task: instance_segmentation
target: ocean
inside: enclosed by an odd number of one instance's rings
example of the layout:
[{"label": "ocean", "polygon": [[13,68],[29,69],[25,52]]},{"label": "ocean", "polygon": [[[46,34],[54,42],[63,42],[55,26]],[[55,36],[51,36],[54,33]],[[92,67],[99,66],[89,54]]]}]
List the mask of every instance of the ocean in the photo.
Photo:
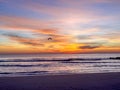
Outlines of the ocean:
[{"label": "ocean", "polygon": [[89,73],[101,73],[116,72],[120,72],[120,59],[115,59],[116,57],[120,57],[120,53],[113,53],[109,54],[105,53],[103,54],[30,54],[12,55],[0,55],[0,77],[8,77],[19,76],[44,75],[68,74],[72,74]]}]

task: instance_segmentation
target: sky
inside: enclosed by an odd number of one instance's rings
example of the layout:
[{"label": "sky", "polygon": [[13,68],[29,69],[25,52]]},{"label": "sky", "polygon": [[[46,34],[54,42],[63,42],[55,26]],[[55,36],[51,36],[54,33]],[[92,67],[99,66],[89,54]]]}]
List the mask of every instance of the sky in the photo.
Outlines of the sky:
[{"label": "sky", "polygon": [[[120,0],[0,0],[0,54],[23,53],[113,53],[120,52]],[[47,39],[50,38],[52,39]]]}]

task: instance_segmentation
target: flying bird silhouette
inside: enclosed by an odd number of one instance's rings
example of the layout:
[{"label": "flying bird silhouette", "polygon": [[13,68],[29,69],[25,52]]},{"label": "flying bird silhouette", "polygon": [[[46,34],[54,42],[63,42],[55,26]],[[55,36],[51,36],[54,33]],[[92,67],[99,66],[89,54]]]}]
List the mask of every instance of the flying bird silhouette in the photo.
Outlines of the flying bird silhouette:
[{"label": "flying bird silhouette", "polygon": [[52,40],[52,38],[48,38],[48,40]]}]

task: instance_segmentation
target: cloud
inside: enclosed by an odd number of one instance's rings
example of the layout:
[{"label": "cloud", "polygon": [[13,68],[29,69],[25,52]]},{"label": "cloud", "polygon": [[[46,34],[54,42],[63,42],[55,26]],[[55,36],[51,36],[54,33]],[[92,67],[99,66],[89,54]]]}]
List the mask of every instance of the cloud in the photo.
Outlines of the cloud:
[{"label": "cloud", "polygon": [[[83,24],[84,23],[94,22],[103,21],[103,20],[106,21],[110,20],[115,17],[109,15],[105,16],[105,14],[103,17],[102,12],[102,10],[100,13],[100,10],[95,10],[97,9],[94,10],[92,6],[93,6],[93,2],[94,4],[101,3],[97,0],[92,0],[88,1],[88,0],[87,1],[81,0],[63,0],[65,1],[61,0],[59,0],[55,2],[59,5],[58,6],[54,5],[50,5],[42,4],[38,2],[34,2],[32,1],[28,3],[24,3],[22,6],[22,8],[27,9],[25,10],[29,10],[42,15],[48,15],[49,19],[48,21],[50,21],[54,24],[52,25],[63,25],[67,26],[65,25],[73,26],[79,23]],[[108,0],[104,0],[104,1],[102,0],[101,2],[105,2],[105,1],[107,2]]]},{"label": "cloud", "polygon": [[48,37],[52,38],[51,42],[57,43],[56,42],[62,43],[66,43],[71,41],[72,37],[71,35],[62,34],[58,29],[42,29],[38,30],[33,30],[33,32],[39,34],[37,35],[42,34],[48,38],[50,38]]},{"label": "cloud", "polygon": [[[19,1],[13,0],[0,0],[3,9],[0,15],[0,30],[4,32],[3,36],[5,37],[5,40],[0,40],[5,42],[14,41],[21,45],[31,46],[35,46],[43,48],[43,51],[46,52],[49,48],[53,51],[50,52],[58,51],[62,51],[60,50],[63,49],[63,51],[69,51],[76,52],[76,50],[85,49],[93,51],[95,51],[91,49],[96,49],[101,47],[104,48],[103,51],[107,49],[107,47],[114,48],[119,45],[119,34],[119,11],[118,13],[119,5],[120,0],[57,0],[53,1],[49,0],[48,1],[44,0],[17,0]],[[48,40],[49,36],[53,40]],[[12,43],[13,46],[17,44]],[[106,25],[107,25],[107,27],[103,27]],[[108,30],[106,33],[106,29]],[[25,34],[28,33],[30,34]]]},{"label": "cloud", "polygon": [[109,30],[107,34],[106,32],[105,34],[100,36],[100,34],[98,37],[108,38],[110,40],[117,40],[118,39],[119,41],[120,36],[120,32],[116,31],[113,31],[109,32]]},{"label": "cloud", "polygon": [[47,34],[48,35],[58,33],[58,30],[56,29],[37,29],[39,30],[34,30],[32,31],[37,32],[43,34]]},{"label": "cloud", "polygon": [[94,49],[102,47],[100,46],[96,46],[84,45],[86,46],[81,46],[78,48],[83,49]]},{"label": "cloud", "polygon": [[11,39],[18,42],[22,44],[35,46],[44,46],[44,44],[43,44],[38,40],[33,39],[21,38],[23,37],[19,38],[15,37],[10,37],[10,39]]},{"label": "cloud", "polygon": [[[71,36],[67,35],[60,34],[59,29],[53,28],[49,28],[49,23],[46,23],[43,21],[38,20],[29,18],[20,17],[4,16],[0,16],[0,18],[3,24],[1,26],[0,24],[0,28],[4,30],[4,31],[8,31],[9,29],[9,34],[4,36],[14,36],[15,38],[15,33],[14,35],[10,35],[10,32],[19,31],[16,33],[20,34],[18,32],[22,30],[23,33],[25,33],[24,31],[32,32],[36,37],[40,36],[39,37],[44,39],[45,37],[47,41],[48,36],[49,37],[52,37],[53,38],[52,42],[67,42],[70,37]],[[16,35],[16,38],[20,38],[22,37],[17,37],[20,35]]]},{"label": "cloud", "polygon": [[1,20],[0,28],[8,29],[17,30],[31,30],[44,28],[49,26],[49,23],[46,22],[41,20],[29,18],[14,16],[0,16],[0,22]]},{"label": "cloud", "polygon": [[[31,36],[31,34],[27,34],[27,35],[23,32],[25,34],[22,34],[22,32],[18,33],[17,31],[17,34],[14,30],[10,32],[6,32],[2,33],[3,36],[8,37],[9,40],[15,41],[19,43],[24,45],[39,46],[45,46],[45,45],[49,47],[48,45],[60,46],[58,45],[65,43],[63,44],[67,44],[71,42],[72,38],[72,36],[63,34],[59,34],[61,33],[56,29],[42,29],[38,30],[32,30],[32,36],[33,34],[34,36],[35,37]],[[52,38],[53,39],[49,41],[48,38]]]},{"label": "cloud", "polygon": [[39,39],[34,39],[21,36],[17,34],[11,33],[6,33],[1,35],[8,37],[11,41],[12,40],[25,45],[40,46],[44,46],[45,45],[41,43]]}]

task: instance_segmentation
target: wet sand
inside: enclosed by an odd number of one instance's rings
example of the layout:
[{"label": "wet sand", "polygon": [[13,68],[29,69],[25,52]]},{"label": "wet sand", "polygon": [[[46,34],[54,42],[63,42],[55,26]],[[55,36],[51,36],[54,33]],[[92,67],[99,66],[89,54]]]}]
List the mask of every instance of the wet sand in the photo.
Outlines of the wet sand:
[{"label": "wet sand", "polygon": [[0,90],[120,90],[120,73],[99,73],[95,74],[95,73],[93,74],[80,74],[64,75],[55,75],[39,76],[32,76],[16,77],[0,77]]}]

